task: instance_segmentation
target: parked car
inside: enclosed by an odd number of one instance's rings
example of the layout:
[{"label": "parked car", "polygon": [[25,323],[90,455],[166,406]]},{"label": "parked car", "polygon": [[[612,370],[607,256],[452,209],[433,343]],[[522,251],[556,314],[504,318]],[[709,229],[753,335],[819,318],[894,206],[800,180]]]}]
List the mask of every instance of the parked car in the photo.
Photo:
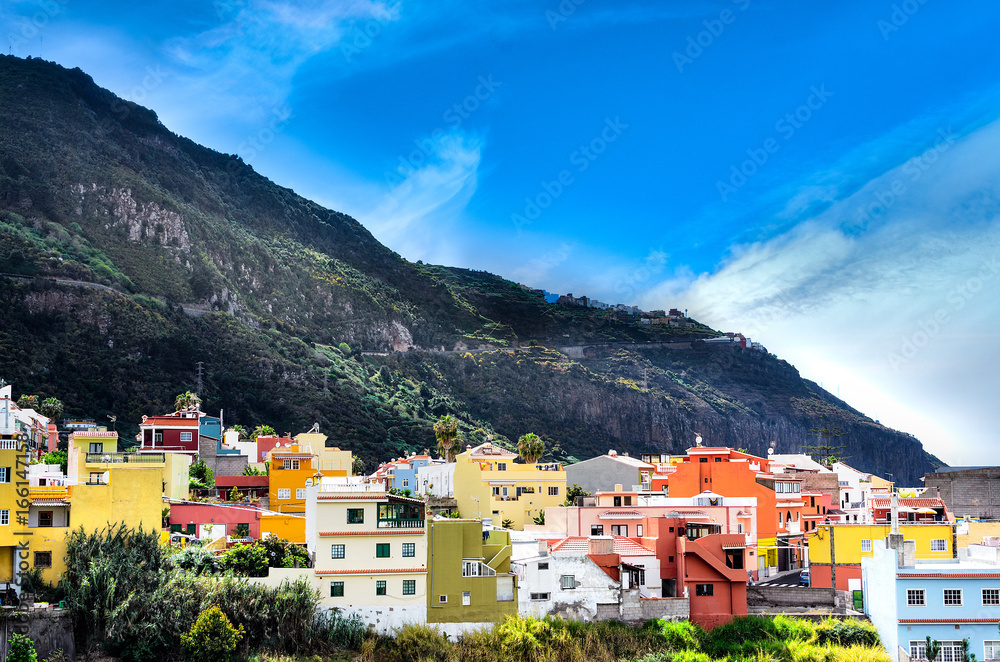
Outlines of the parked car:
[{"label": "parked car", "polygon": [[800,572],[799,578],[799,582],[800,586],[810,586],[810,569],[805,569]]}]

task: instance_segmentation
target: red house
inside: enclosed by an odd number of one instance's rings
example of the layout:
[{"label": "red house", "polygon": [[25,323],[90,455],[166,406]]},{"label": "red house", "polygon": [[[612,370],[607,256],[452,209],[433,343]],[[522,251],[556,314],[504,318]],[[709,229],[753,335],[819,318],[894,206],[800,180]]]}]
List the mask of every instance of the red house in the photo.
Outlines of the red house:
[{"label": "red house", "polygon": [[734,616],[747,614],[747,572],[744,566],[744,536],[736,534],[715,534],[692,540],[685,536],[677,537],[678,555],[677,582],[680,595],[687,594],[690,600],[690,620],[707,629],[729,622]]},{"label": "red house", "polygon": [[154,453],[172,452],[187,453],[197,456],[199,451],[199,420],[203,413],[194,409],[178,411],[164,416],[143,416],[140,425],[140,433],[136,436],[139,443],[138,453]]},{"label": "red house", "polygon": [[170,507],[170,532],[179,532],[198,537],[212,539],[224,536],[244,538],[261,539],[261,510],[250,505],[238,504],[214,504],[172,503]]}]

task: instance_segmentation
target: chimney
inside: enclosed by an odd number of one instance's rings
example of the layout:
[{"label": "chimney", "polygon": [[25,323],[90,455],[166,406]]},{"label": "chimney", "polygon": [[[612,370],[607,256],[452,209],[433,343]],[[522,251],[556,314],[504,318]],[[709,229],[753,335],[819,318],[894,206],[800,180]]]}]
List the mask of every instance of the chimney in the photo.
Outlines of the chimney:
[{"label": "chimney", "polygon": [[594,536],[589,539],[590,554],[597,555],[601,555],[612,554],[614,542],[612,536]]},{"label": "chimney", "polygon": [[623,490],[623,485],[621,484],[615,484],[614,487],[614,491],[617,492],[622,492]]}]

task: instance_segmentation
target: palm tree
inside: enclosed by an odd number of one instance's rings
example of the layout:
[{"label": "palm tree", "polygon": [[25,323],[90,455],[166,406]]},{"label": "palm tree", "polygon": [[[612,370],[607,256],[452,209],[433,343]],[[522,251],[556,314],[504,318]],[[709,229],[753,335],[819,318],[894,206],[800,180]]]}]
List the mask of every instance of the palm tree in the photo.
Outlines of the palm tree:
[{"label": "palm tree", "polygon": [[453,462],[454,458],[452,450],[455,446],[461,442],[462,436],[458,428],[459,423],[456,419],[449,415],[442,415],[433,427],[438,444],[447,462]]},{"label": "palm tree", "polygon": [[271,437],[276,436],[274,428],[265,424],[261,424],[256,427],[251,434],[251,441],[257,442],[256,441],[258,437]]},{"label": "palm tree", "polygon": [[246,441],[247,437],[247,430],[243,425],[237,424],[229,428],[238,434],[237,441],[241,442]]},{"label": "palm tree", "polygon": [[519,438],[517,445],[518,452],[523,461],[527,464],[534,464],[544,453],[545,448],[543,440],[534,433],[527,433]]},{"label": "palm tree", "polygon": [[187,409],[198,409],[202,402],[200,398],[197,394],[190,391],[187,391],[176,396],[175,403],[175,411],[179,411]]}]

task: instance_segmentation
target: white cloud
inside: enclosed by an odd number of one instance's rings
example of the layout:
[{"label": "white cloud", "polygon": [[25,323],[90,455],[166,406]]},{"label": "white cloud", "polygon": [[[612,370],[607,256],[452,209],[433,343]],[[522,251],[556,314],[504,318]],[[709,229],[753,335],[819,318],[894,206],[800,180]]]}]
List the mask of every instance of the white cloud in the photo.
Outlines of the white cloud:
[{"label": "white cloud", "polygon": [[996,433],[995,395],[1000,356],[993,348],[1000,344],[1000,311],[995,294],[1000,277],[1000,127],[994,123],[960,140],[952,140],[905,162],[787,232],[766,241],[734,248],[731,257],[714,273],[700,275],[691,282],[663,282],[647,296],[646,301],[684,302],[693,316],[719,329],[745,331],[797,366],[806,377],[815,379],[867,414],[920,437],[928,449],[950,463],[1000,463],[1000,448],[990,448],[988,458],[979,444]]},{"label": "white cloud", "polygon": [[573,249],[570,244],[563,242],[557,249],[549,251],[540,256],[529,259],[525,264],[514,269],[511,277],[518,282],[529,284],[544,282],[549,278],[552,270],[567,261]]}]

